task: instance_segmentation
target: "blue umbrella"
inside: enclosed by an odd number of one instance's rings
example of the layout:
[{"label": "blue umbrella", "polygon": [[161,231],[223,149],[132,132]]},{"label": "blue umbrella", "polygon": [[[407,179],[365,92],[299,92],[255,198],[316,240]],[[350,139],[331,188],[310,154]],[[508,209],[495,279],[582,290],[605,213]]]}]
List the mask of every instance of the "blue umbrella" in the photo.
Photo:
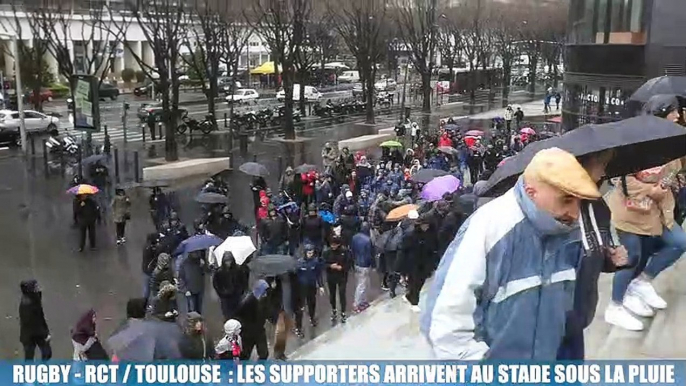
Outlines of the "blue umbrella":
[{"label": "blue umbrella", "polygon": [[222,244],[223,240],[215,235],[205,234],[201,234],[192,236],[183,241],[176,249],[173,254],[176,256],[189,253],[196,251],[203,250],[207,249],[212,246],[216,246]]},{"label": "blue umbrella", "polygon": [[321,218],[326,222],[330,224],[335,224],[336,220],[336,219],[335,215],[331,212],[329,211],[321,210],[318,212]]}]

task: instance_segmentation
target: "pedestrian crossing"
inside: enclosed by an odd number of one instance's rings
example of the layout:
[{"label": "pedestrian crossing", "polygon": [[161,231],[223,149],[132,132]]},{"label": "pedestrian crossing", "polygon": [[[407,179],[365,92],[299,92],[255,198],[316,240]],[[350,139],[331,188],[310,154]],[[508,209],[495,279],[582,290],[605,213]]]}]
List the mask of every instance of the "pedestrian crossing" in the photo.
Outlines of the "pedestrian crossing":
[{"label": "pedestrian crossing", "polygon": [[[108,127],[108,133],[111,143],[124,143],[124,138],[126,137],[126,143],[137,142],[143,142],[143,136],[140,125],[135,125],[132,127],[128,127],[125,134],[122,127]],[[77,138],[81,138],[82,134],[85,139],[86,134],[85,132],[75,131],[72,124],[68,123],[64,123],[60,126],[62,130],[68,131],[77,136]],[[92,139],[97,143],[104,143],[105,139],[105,132],[101,130],[100,132],[94,133],[92,135]],[[150,134],[146,127],[146,140],[150,140]]]}]

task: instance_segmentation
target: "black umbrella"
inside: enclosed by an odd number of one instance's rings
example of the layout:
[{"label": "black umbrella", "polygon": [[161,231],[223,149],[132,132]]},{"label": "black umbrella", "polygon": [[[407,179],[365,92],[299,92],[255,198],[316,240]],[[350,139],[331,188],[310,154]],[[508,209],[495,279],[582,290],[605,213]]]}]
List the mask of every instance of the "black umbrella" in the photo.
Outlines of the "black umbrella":
[{"label": "black umbrella", "polygon": [[661,76],[649,80],[642,85],[639,89],[635,91],[629,99],[633,101],[636,101],[644,103],[648,101],[652,96],[660,94],[670,94],[682,97],[686,97],[686,76]]},{"label": "black umbrella", "polygon": [[307,173],[311,171],[315,170],[318,168],[314,165],[308,164],[302,164],[294,169],[294,172],[300,174]]},{"label": "black umbrella", "polygon": [[152,361],[158,359],[181,359],[182,356],[179,350],[179,344],[183,338],[183,334],[177,323],[164,322],[153,318],[145,320],[130,320],[117,332],[108,339],[107,344],[111,351],[116,354],[120,361]]},{"label": "black umbrella", "polygon": [[270,174],[265,166],[255,162],[246,162],[239,167],[239,170],[244,173],[253,176],[260,176],[264,177]]},{"label": "black umbrella", "polygon": [[149,181],[144,181],[139,185],[142,187],[146,188],[165,187],[169,187],[170,183],[166,181],[158,180],[147,180]]},{"label": "black umbrella", "polygon": [[108,158],[108,156],[104,154],[94,154],[83,159],[82,161],[82,165],[86,166],[97,162],[107,162]]},{"label": "black umbrella", "polygon": [[507,160],[496,170],[488,181],[483,196],[497,195],[513,185],[518,175],[522,173],[533,157],[539,150],[554,147],[563,149],[578,157],[610,149],[615,149],[615,155],[606,168],[606,177],[615,177],[662,165],[670,161],[686,155],[686,129],[667,120],[648,115],[644,115],[620,121],[598,125],[590,124],[568,132],[563,135],[532,143],[516,156]]},{"label": "black umbrella", "polygon": [[436,149],[443,153],[448,155],[455,156],[459,154],[458,150],[452,147],[448,146],[441,146]]},{"label": "black umbrella", "polygon": [[410,180],[414,182],[427,183],[437,177],[443,176],[449,174],[449,173],[442,170],[436,169],[423,168],[418,171],[410,177]]},{"label": "black umbrella", "polygon": [[251,271],[258,276],[266,277],[271,276],[277,276],[295,270],[298,261],[293,257],[289,255],[265,255],[256,257],[248,263],[248,265]]},{"label": "black umbrella", "polygon": [[200,193],[195,197],[195,201],[202,204],[227,204],[228,200],[226,196],[218,193],[206,192],[208,193]]}]

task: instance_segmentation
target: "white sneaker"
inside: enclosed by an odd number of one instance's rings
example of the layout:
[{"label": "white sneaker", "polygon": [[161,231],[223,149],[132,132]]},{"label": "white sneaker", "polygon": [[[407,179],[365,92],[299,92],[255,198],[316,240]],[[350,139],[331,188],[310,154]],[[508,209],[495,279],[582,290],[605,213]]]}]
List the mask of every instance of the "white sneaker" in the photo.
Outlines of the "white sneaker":
[{"label": "white sneaker", "polygon": [[644,280],[638,279],[634,279],[630,284],[627,292],[632,294],[640,298],[644,302],[651,307],[658,309],[665,309],[667,305],[666,301],[661,297],[657,293],[652,285],[648,282]]},{"label": "white sneaker", "polygon": [[644,326],[642,322],[628,312],[623,306],[614,304],[610,304],[605,311],[604,318],[607,323],[632,331],[640,331],[644,329]]},{"label": "white sneaker", "polygon": [[655,315],[655,311],[648,305],[639,297],[633,293],[627,292],[624,297],[623,301],[623,305],[626,309],[630,311],[636,315],[642,317],[652,317]]}]

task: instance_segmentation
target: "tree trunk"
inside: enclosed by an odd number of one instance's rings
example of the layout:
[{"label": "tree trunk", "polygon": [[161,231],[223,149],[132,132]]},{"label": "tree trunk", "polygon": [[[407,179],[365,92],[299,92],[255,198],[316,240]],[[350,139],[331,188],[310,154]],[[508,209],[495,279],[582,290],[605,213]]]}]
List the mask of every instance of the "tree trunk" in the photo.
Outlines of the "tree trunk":
[{"label": "tree trunk", "polygon": [[209,83],[208,100],[208,113],[214,116],[213,125],[216,125],[217,118],[216,113],[216,97],[218,94],[218,85],[217,76],[209,76],[208,79]]},{"label": "tree trunk", "polygon": [[160,74],[159,85],[160,83],[160,93],[162,102],[163,114],[163,119],[162,121],[165,126],[165,161],[172,162],[178,160],[178,156],[175,135],[175,129],[173,125],[173,117],[174,113],[173,108],[173,103],[170,99],[170,94],[168,91],[170,87],[169,82],[167,78],[168,74]]},{"label": "tree trunk", "polygon": [[509,98],[511,78],[512,64],[512,59],[504,56],[503,59],[503,80],[502,103],[502,107],[507,107],[509,104]]},{"label": "tree trunk", "polygon": [[365,72],[364,77],[366,86],[364,90],[366,101],[366,116],[365,123],[370,124],[375,124],[374,103],[374,87],[375,69],[373,63],[372,65],[363,66]]},{"label": "tree trunk", "polygon": [[422,84],[422,91],[423,96],[422,107],[422,111],[426,113],[431,113],[431,99],[432,93],[431,84],[431,71],[426,72],[421,74]]},{"label": "tree trunk", "polygon": [[[289,64],[283,63],[282,83],[285,95],[284,108],[284,118],[282,122],[282,125],[284,132],[285,139],[295,139],[295,132],[293,122],[293,110],[294,106],[293,97],[293,81],[294,75],[293,66]],[[304,84],[300,86],[304,88]]]},{"label": "tree trunk", "polygon": [[310,83],[306,81],[307,73],[307,68],[298,70],[299,76],[298,76],[300,84],[299,91],[299,105],[301,116],[306,116],[306,108],[305,89],[305,85]]}]

